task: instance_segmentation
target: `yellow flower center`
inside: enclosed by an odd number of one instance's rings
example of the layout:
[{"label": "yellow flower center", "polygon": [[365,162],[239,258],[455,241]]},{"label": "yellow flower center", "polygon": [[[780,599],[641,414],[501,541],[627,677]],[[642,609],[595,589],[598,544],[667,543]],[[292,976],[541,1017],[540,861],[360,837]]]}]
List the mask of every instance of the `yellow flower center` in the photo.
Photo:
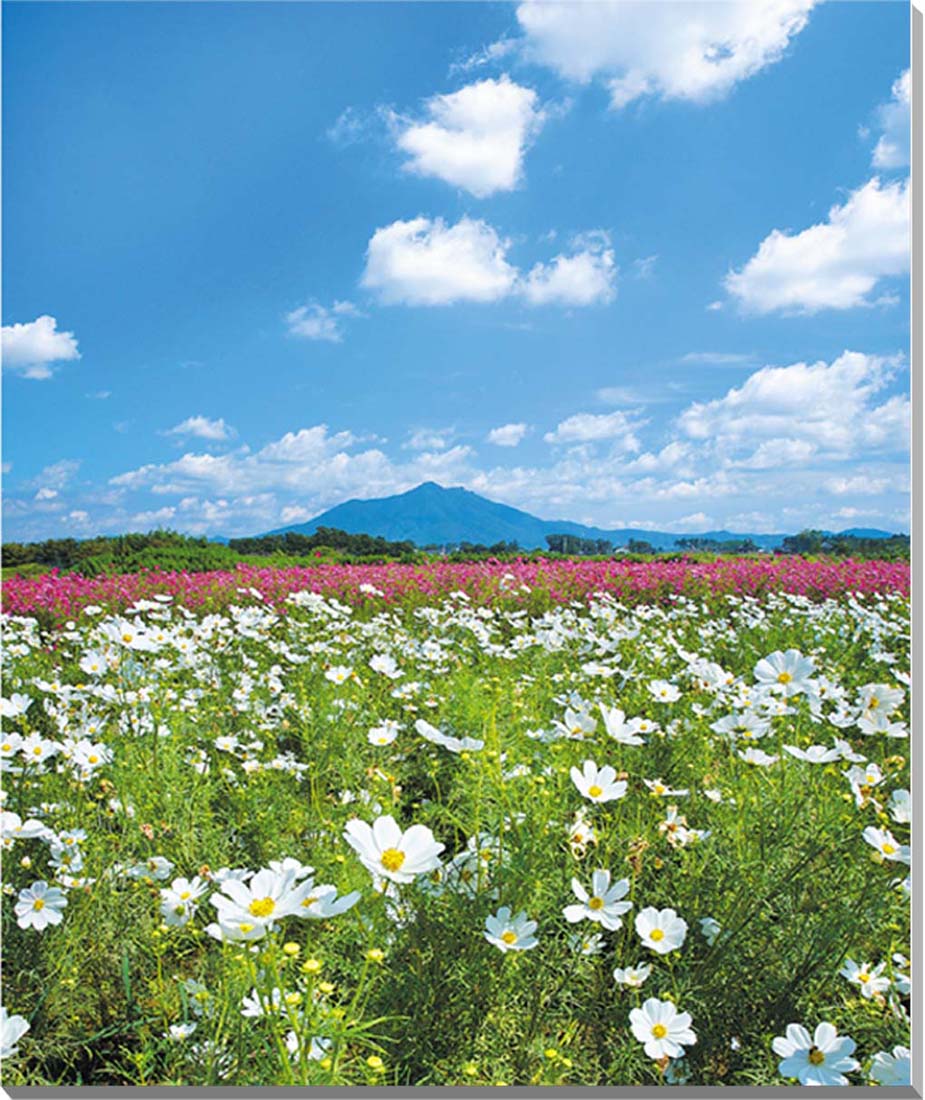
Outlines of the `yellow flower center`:
[{"label": "yellow flower center", "polygon": [[657,1022],[652,1028],[652,1035],[657,1039],[663,1039],[667,1034],[667,1029],[665,1025]]},{"label": "yellow flower center", "polygon": [[247,923],[239,923],[239,929],[242,934],[248,934],[254,927],[254,925]]},{"label": "yellow flower center", "polygon": [[664,794],[666,792],[666,788],[661,784],[656,784],[653,789],[655,794],[660,795]]},{"label": "yellow flower center", "polygon": [[896,848],[892,844],[888,843],[884,843],[882,846],[882,850],[883,854],[887,855],[891,855],[896,852]]},{"label": "yellow flower center", "polygon": [[815,1047],[812,1047],[808,1055],[809,1062],[814,1065],[820,1065],[824,1063],[825,1059],[825,1055],[822,1051]]},{"label": "yellow flower center", "polygon": [[879,701],[876,697],[872,697],[869,701],[868,705],[869,709],[874,709],[879,706]]},{"label": "yellow flower center", "polygon": [[789,672],[783,671],[777,677],[778,682],[782,684],[786,684],[792,681],[793,677]]},{"label": "yellow flower center", "polygon": [[96,754],[88,756],[88,761],[90,764],[94,764],[98,762],[99,758]]},{"label": "yellow flower center", "polygon": [[604,907],[604,902],[602,898],[596,896],[591,898],[588,903],[588,907],[592,910],[599,910]]},{"label": "yellow flower center", "polygon": [[406,859],[405,853],[395,848],[391,848],[384,851],[381,856],[381,864],[389,871],[394,872],[400,870]]},{"label": "yellow flower center", "polygon": [[12,750],[12,746],[8,743],[4,743],[1,747],[3,752],[8,752]]},{"label": "yellow flower center", "polygon": [[256,899],[249,905],[248,910],[252,915],[262,918],[269,916],[276,909],[276,903],[271,897],[265,897],[260,899]]},{"label": "yellow flower center", "polygon": [[122,635],[122,641],[127,644],[133,640],[133,635],[126,633]]},{"label": "yellow flower center", "polygon": [[502,933],[500,937],[503,942],[509,945],[512,945],[517,942],[517,936],[513,931],[507,930]]},{"label": "yellow flower center", "polygon": [[870,975],[866,973],[858,973],[858,981],[862,983],[866,983],[870,981]]},{"label": "yellow flower center", "polygon": [[179,895],[180,899],[185,901],[191,897],[191,891],[184,891]]},{"label": "yellow flower center", "polygon": [[41,898],[36,898],[33,902],[33,908],[36,912],[42,910],[45,906],[45,901]]},{"label": "yellow flower center", "polygon": [[603,794],[603,789],[597,785],[591,785],[588,790],[589,797],[595,798],[599,797]]},{"label": "yellow flower center", "polygon": [[654,942],[658,942],[664,939],[665,933],[661,928],[654,928],[650,933],[650,939],[654,941]]},{"label": "yellow flower center", "polygon": [[32,751],[34,755],[39,756],[42,754],[42,750],[41,746],[35,746]]}]

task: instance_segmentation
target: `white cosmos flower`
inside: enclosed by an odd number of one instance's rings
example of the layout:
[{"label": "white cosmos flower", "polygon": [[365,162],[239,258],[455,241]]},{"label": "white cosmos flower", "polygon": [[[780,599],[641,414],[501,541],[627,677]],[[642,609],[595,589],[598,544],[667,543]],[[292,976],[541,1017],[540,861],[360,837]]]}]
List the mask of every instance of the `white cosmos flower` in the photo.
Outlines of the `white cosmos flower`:
[{"label": "white cosmos flower", "polygon": [[700,929],[709,946],[712,946],[722,929],[722,927],[718,921],[711,917],[700,918]]},{"label": "white cosmos flower", "polygon": [[874,1055],[869,1071],[869,1077],[882,1086],[909,1086],[911,1082],[911,1052],[909,1048],[897,1044],[893,1049],[892,1054],[882,1051]]},{"label": "white cosmos flower", "polygon": [[841,758],[841,754],[837,748],[830,749],[823,745],[811,745],[806,750],[790,745],[783,745],[784,750],[794,757],[809,763],[824,764],[833,762]]},{"label": "white cosmos flower", "polygon": [[361,895],[359,891],[353,891],[346,895],[338,897],[336,886],[325,884],[318,884],[312,888],[310,893],[301,901],[301,908],[298,915],[315,919],[330,919],[347,911],[360,900]]},{"label": "white cosmos flower", "polygon": [[635,919],[635,929],[646,947],[660,954],[666,954],[681,947],[685,939],[688,925],[672,908],[658,910],[653,907],[647,907],[638,913]]},{"label": "white cosmos flower", "polygon": [[20,1039],[30,1028],[28,1021],[21,1015],[9,1015],[6,1007],[0,1007],[0,1059],[6,1058],[16,1053],[16,1047]]},{"label": "white cosmos flower", "polygon": [[909,846],[900,844],[893,836],[889,830],[878,829],[873,826],[869,826],[864,829],[862,836],[866,842],[880,852],[883,857],[890,861],[902,862],[908,865],[911,863],[911,854]]},{"label": "white cosmos flower", "polygon": [[910,792],[905,789],[898,789],[893,791],[888,806],[890,814],[894,822],[901,824],[908,824],[911,820],[911,799]]},{"label": "white cosmos flower", "polygon": [[755,677],[759,684],[788,697],[807,691],[815,667],[811,658],[804,657],[797,649],[790,649],[785,652],[776,651],[757,663],[754,670]]},{"label": "white cosmos flower", "polygon": [[635,967],[621,968],[614,969],[613,974],[614,981],[619,985],[624,985],[630,988],[640,988],[651,974],[651,965],[648,964],[638,963]]},{"label": "white cosmos flower", "polygon": [[584,710],[576,710],[568,707],[565,711],[563,722],[557,720],[553,722],[554,727],[564,733],[568,738],[578,740],[584,739],[585,736],[594,732],[597,723],[590,713]]},{"label": "white cosmos flower", "polygon": [[569,770],[572,781],[583,796],[594,802],[603,803],[625,797],[627,786],[626,781],[616,781],[616,769],[608,765],[600,768],[591,760],[585,760],[581,772],[575,765]]},{"label": "white cosmos flower", "polygon": [[644,779],[642,780],[653,796],[660,797],[686,797],[689,793],[689,789],[674,789],[667,785],[660,778],[653,780]]},{"label": "white cosmos flower", "polygon": [[592,887],[590,895],[577,878],[572,878],[572,889],[580,904],[567,906],[563,911],[564,918],[570,923],[576,923],[585,919],[601,924],[606,930],[614,931],[622,927],[621,916],[633,907],[631,902],[621,900],[628,893],[630,886],[629,879],[622,879],[610,886],[611,875],[609,870],[597,869],[592,874]]},{"label": "white cosmos flower", "polygon": [[504,952],[528,950],[536,946],[538,942],[534,934],[538,923],[529,919],[524,911],[512,918],[510,907],[502,906],[495,915],[489,915],[485,922],[484,938]]},{"label": "white cosmos flower", "polygon": [[604,936],[598,932],[586,936],[576,933],[570,933],[568,939],[568,943],[571,950],[582,956],[593,956],[601,954],[604,949]]},{"label": "white cosmos flower", "polygon": [[646,1056],[656,1061],[665,1057],[678,1058],[684,1054],[683,1047],[697,1043],[697,1036],[691,1028],[692,1020],[690,1014],[685,1012],[679,1013],[673,1002],[650,998],[644,1002],[643,1006],[632,1010],[629,1017],[633,1034],[644,1046]]},{"label": "white cosmos flower", "polygon": [[0,698],[0,716],[7,718],[11,718],[20,717],[31,705],[33,701],[30,697],[19,693],[14,693],[8,698]]},{"label": "white cosmos flower", "polygon": [[415,730],[427,740],[457,754],[466,751],[480,751],[484,746],[484,741],[468,737],[458,738],[445,734],[429,723],[422,719],[418,719],[415,723]]},{"label": "white cosmos flower", "polygon": [[165,921],[169,926],[181,926],[187,923],[195,913],[197,900],[208,890],[208,883],[196,875],[192,880],[181,878],[174,879],[170,887],[160,890],[160,909]]},{"label": "white cosmos flower", "polygon": [[372,670],[385,676],[390,679],[396,679],[401,677],[403,673],[398,667],[396,661],[391,655],[385,654],[377,654],[370,659],[369,666]]},{"label": "white cosmos flower", "polygon": [[258,939],[287,916],[305,916],[301,903],[312,889],[311,878],[298,883],[292,869],[281,873],[264,867],[246,882],[228,878],[221,885],[221,893],[212,894],[210,901],[217,911],[218,923],[208,926],[206,931],[215,938],[236,941]]},{"label": "white cosmos flower", "polygon": [[619,743],[629,745],[639,745],[644,744],[644,739],[634,730],[630,728],[623,710],[616,708],[609,708],[602,703],[598,705],[603,718],[606,733]]},{"label": "white cosmos flower", "polygon": [[886,962],[881,962],[877,967],[872,969],[869,963],[859,964],[850,958],[846,958],[844,965],[839,974],[858,987],[863,998],[872,999],[875,995],[884,993],[891,986],[891,979],[883,975],[886,966]]},{"label": "white cosmos flower", "polygon": [[390,726],[383,724],[370,729],[367,735],[367,739],[370,744],[378,746],[385,746],[390,744],[396,739],[398,731],[396,723]]},{"label": "white cosmos flower", "polygon": [[777,1068],[783,1077],[798,1078],[800,1085],[831,1086],[845,1086],[849,1083],[844,1074],[858,1068],[858,1062],[850,1056],[855,1048],[854,1040],[846,1036],[838,1037],[836,1028],[831,1023],[823,1022],[818,1025],[812,1037],[804,1026],[794,1023],[787,1026],[785,1035],[774,1038],[771,1049],[782,1059]]},{"label": "white cosmos flower", "polygon": [[680,690],[674,685],[669,682],[660,680],[650,682],[647,689],[658,702],[668,703],[676,701],[680,698],[681,694]]},{"label": "white cosmos flower", "polygon": [[68,904],[64,894],[58,887],[50,886],[43,879],[20,891],[15,906],[18,926],[23,929],[31,927],[40,932],[50,924],[55,925],[61,923],[63,916],[62,910]]},{"label": "white cosmos flower", "polygon": [[344,837],[360,858],[365,867],[378,879],[384,878],[396,883],[407,883],[413,881],[417,875],[432,871],[441,866],[439,855],[446,846],[436,841],[430,829],[422,825],[413,825],[404,832],[391,816],[381,816],[371,825],[357,818],[351,819],[344,828]]},{"label": "white cosmos flower", "polygon": [[738,753],[739,758],[748,763],[760,766],[770,766],[774,764],[779,760],[778,756],[765,753],[764,751],[756,748],[751,747]]}]

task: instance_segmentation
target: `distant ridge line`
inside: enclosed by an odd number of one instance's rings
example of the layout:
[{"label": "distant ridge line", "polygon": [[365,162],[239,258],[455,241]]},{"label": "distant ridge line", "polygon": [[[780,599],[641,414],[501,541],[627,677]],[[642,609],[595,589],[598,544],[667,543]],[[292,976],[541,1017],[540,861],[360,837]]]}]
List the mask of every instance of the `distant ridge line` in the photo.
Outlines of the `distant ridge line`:
[{"label": "distant ridge line", "polygon": [[[676,550],[678,539],[695,537],[720,542],[750,540],[762,551],[780,548],[788,534],[735,533],[724,530],[676,533],[637,528],[605,529],[566,520],[543,520],[525,511],[488,499],[461,487],[445,488],[429,480],[403,493],[381,498],[347,500],[302,523],[275,529],[264,534],[276,535],[291,532],[310,536],[320,527],[335,528],[353,534],[365,534],[394,541],[411,541],[417,546],[454,546],[464,542],[489,546],[502,542],[515,542],[524,549],[547,549],[546,535],[563,534],[610,541],[615,547],[626,546],[631,539],[647,542],[658,550]],[[854,528],[836,534],[875,539],[890,537],[891,531]]]}]

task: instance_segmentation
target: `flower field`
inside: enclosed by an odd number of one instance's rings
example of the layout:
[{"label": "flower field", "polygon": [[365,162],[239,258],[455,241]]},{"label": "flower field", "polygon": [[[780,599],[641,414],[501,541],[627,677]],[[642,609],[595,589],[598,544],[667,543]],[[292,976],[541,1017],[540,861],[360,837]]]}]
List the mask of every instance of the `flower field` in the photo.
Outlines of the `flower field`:
[{"label": "flower field", "polygon": [[909,573],[903,564],[775,559],[699,563],[539,562],[496,565],[373,566],[110,578],[40,577],[6,584],[3,719],[3,1079],[5,1084],[394,1085],[907,1084],[909,1072]]},{"label": "flower field", "polygon": [[460,590],[478,604],[494,604],[500,600],[538,610],[601,592],[629,602],[649,602],[680,594],[708,599],[721,595],[758,596],[777,590],[822,599],[850,592],[863,595],[884,592],[909,593],[910,575],[908,562],[832,559],[816,561],[793,557],[775,558],[727,558],[706,562],[684,559],[673,561],[567,560],[464,563],[433,562],[420,567],[394,563],[379,565],[326,565],[291,568],[259,568],[242,565],[235,571],[191,573],[141,572],[87,579],[77,574],[50,573],[31,578],[11,577],[3,585],[3,610],[12,615],[41,616],[44,621],[61,623],[80,614],[86,608],[118,612],[152,595],[169,595],[175,605],[198,611],[219,611],[234,603],[263,601],[285,611],[289,594],[309,590],[362,608],[390,604],[424,606]]}]

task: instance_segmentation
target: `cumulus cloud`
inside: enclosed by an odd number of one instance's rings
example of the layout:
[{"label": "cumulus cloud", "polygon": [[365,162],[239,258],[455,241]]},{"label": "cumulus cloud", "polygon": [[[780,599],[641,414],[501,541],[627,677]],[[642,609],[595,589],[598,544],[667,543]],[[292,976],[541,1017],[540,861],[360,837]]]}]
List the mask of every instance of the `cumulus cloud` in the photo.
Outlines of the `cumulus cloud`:
[{"label": "cumulus cloud", "polygon": [[485,222],[464,217],[455,225],[449,226],[440,217],[434,220],[419,217],[408,221],[397,221],[376,231],[368,245],[366,266],[362,281],[364,287],[377,293],[384,303],[434,306],[461,302],[492,302],[508,296],[517,281],[517,271],[506,260],[507,242],[501,239],[493,228]]},{"label": "cumulus cloud", "polygon": [[879,108],[877,114],[879,126],[882,131],[872,155],[873,167],[882,170],[903,168],[909,164],[910,156],[910,93],[911,83],[910,70],[906,70],[894,83],[891,90],[891,100]]},{"label": "cumulus cloud", "polygon": [[894,376],[897,365],[895,360],[848,351],[832,362],[798,363],[783,367],[766,367],[752,374],[741,386],[730,389],[723,398],[691,404],[678,418],[678,429],[691,440],[709,441],[713,449],[729,461],[751,468],[783,467],[803,463],[815,455],[841,459],[874,450],[900,451],[908,446],[909,401],[905,395],[896,395],[877,406],[876,396]]},{"label": "cumulus cloud", "polygon": [[204,494],[239,498],[270,492],[296,493],[302,506],[313,506],[313,514],[349,495],[371,497],[400,492],[426,480],[439,480],[465,468],[472,449],[461,445],[440,452],[424,451],[405,463],[395,463],[378,448],[357,449],[364,441],[349,431],[332,432],[323,424],[290,432],[253,453],[244,448],[222,455],[190,452],[171,462],[145,465],[110,478],[111,485],[128,490],[148,490],[156,494],[199,495]]},{"label": "cumulus cloud", "polygon": [[335,301],[331,307],[326,307],[317,302],[313,301],[288,313],[285,318],[290,335],[306,339],[340,343],[343,339],[342,323],[344,318],[361,316],[360,312],[350,301]]},{"label": "cumulus cloud", "polygon": [[164,435],[175,436],[193,437],[215,442],[229,440],[236,435],[235,429],[225,422],[223,418],[213,420],[201,415],[194,415],[169,429],[165,430]]},{"label": "cumulus cloud", "polygon": [[405,170],[420,176],[436,178],[466,190],[480,199],[497,192],[513,190],[521,180],[524,154],[530,141],[539,131],[545,119],[535,91],[517,84],[504,75],[499,80],[487,79],[469,85],[453,93],[433,96],[425,103],[425,118],[419,122],[392,117],[397,146],[411,157],[404,166]]},{"label": "cumulus cloud", "polygon": [[487,434],[487,441],[497,446],[506,447],[516,447],[523,439],[527,433],[529,427],[524,423],[509,423],[493,429]]},{"label": "cumulus cloud", "polygon": [[77,341],[72,332],[58,331],[56,318],[48,315],[42,315],[32,322],[2,326],[2,355],[4,368],[20,371],[24,377],[36,380],[44,380],[52,377],[54,364],[80,358]]},{"label": "cumulus cloud", "polygon": [[443,220],[421,217],[407,221],[397,221],[376,231],[369,243],[362,285],[376,292],[383,303],[433,306],[464,302],[495,302],[517,295],[531,305],[584,306],[611,301],[615,293],[616,266],[606,233],[598,230],[574,238],[571,253],[557,255],[548,264],[538,263],[524,276],[506,255],[511,244],[486,222],[465,217],[454,225],[447,225]]},{"label": "cumulus cloud", "polygon": [[663,2],[655,4],[613,0],[585,3],[526,0],[517,8],[517,18],[525,36],[524,49],[528,58],[548,66],[567,79],[585,82],[598,77],[606,82],[614,108],[619,108],[640,97],[649,95],[703,103],[724,96],[738,83],[780,59],[793,38],[804,28],[815,0],[740,0],[736,2]]},{"label": "cumulus cloud", "polygon": [[544,441],[552,444],[597,442],[603,440],[613,441],[625,451],[639,451],[639,441],[634,433],[636,426],[622,410],[607,414],[577,413],[560,422],[554,430],[544,435]]},{"label": "cumulus cloud", "polygon": [[774,229],[741,271],[731,272],[725,279],[726,290],[750,313],[768,313],[777,310],[811,314],[823,309],[844,309],[875,304],[870,296],[882,278],[902,275],[909,270],[909,204],[908,181],[883,184],[875,177],[852,193],[843,204],[831,207],[826,221],[794,234]]},{"label": "cumulus cloud", "polygon": [[521,292],[528,303],[534,306],[553,304],[583,306],[611,302],[616,294],[615,286],[616,268],[612,249],[599,242],[592,242],[589,246],[570,255],[558,255],[549,264],[537,263],[522,280]]}]

